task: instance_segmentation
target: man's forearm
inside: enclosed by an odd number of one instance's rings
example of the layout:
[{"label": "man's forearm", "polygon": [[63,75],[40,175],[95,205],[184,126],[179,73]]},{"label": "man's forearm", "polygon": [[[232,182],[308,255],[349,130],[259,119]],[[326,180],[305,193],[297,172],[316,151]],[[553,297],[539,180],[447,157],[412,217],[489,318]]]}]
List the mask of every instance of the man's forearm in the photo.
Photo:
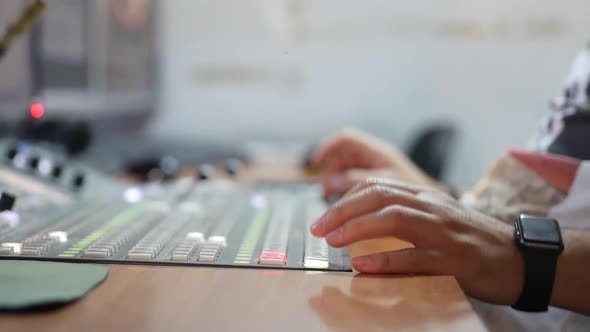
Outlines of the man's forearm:
[{"label": "man's forearm", "polygon": [[590,232],[568,230],[564,230],[562,234],[565,245],[565,250],[559,258],[551,303],[551,305],[571,310],[585,314],[590,314]]}]

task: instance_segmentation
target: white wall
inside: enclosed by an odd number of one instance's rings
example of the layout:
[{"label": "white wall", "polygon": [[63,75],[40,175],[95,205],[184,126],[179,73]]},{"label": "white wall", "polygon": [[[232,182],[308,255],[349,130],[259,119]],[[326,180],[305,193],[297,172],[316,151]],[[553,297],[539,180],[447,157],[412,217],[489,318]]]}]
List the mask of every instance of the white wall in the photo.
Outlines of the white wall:
[{"label": "white wall", "polygon": [[153,129],[160,135],[181,138],[200,136],[231,141],[258,138],[312,141],[349,124],[361,127],[405,146],[417,127],[436,119],[454,120],[461,126],[461,140],[448,178],[460,186],[475,181],[508,145],[524,145],[540,117],[546,113],[548,99],[558,92],[573,55],[590,37],[590,2],[586,0],[541,1],[535,0],[424,0],[418,1],[356,0],[174,0],[161,2],[161,29],[162,91],[159,116]]}]

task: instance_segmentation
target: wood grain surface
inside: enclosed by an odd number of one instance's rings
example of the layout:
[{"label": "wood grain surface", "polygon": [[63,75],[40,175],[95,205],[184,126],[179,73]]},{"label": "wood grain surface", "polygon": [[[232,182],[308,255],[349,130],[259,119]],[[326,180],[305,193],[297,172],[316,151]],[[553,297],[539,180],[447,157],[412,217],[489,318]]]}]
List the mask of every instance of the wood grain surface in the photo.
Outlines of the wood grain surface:
[{"label": "wood grain surface", "polygon": [[58,310],[37,313],[0,315],[0,331],[237,331],[370,331],[374,330],[409,331],[484,331],[484,327],[452,277],[412,276],[385,276],[357,275],[353,273],[334,273],[272,270],[111,265],[107,281],[81,300]]}]

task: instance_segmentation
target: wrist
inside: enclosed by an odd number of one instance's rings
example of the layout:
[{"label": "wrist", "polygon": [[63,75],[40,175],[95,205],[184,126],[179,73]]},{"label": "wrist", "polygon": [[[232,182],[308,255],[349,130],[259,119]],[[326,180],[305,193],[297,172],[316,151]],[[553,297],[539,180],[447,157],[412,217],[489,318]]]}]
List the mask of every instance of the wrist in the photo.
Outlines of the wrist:
[{"label": "wrist", "polygon": [[474,268],[475,274],[464,278],[460,275],[456,275],[464,290],[467,294],[475,298],[488,302],[500,305],[512,305],[516,303],[521,295],[524,283],[524,258],[522,253],[514,241],[513,228],[508,225],[502,224],[498,222],[494,222],[494,226],[491,231],[485,238],[481,238],[476,241],[481,244],[482,250],[479,257],[474,262]]},{"label": "wrist", "polygon": [[551,305],[564,308],[572,307],[572,298],[576,298],[577,287],[572,287],[579,278],[585,278],[576,273],[578,267],[587,264],[583,256],[579,257],[578,252],[583,252],[583,250],[579,250],[578,234],[574,231],[567,230],[562,233],[562,236],[564,240],[565,248],[561,256],[558,260],[556,273],[553,291],[551,299]]},{"label": "wrist", "polygon": [[497,271],[499,276],[493,283],[497,286],[496,291],[496,297],[493,302],[497,304],[512,305],[516,303],[522,293],[525,277],[525,259],[521,250],[514,239],[514,228],[508,225],[503,224],[498,227],[497,232],[500,234],[502,241],[498,248],[503,253],[500,255],[493,255],[497,257],[505,257],[491,268]]},{"label": "wrist", "polygon": [[514,237],[511,231],[510,236],[511,241],[509,245],[510,255],[511,258],[507,273],[511,276],[510,281],[506,283],[507,291],[505,304],[509,305],[513,305],[518,302],[523,290],[525,281],[525,259],[523,253],[514,240]]}]

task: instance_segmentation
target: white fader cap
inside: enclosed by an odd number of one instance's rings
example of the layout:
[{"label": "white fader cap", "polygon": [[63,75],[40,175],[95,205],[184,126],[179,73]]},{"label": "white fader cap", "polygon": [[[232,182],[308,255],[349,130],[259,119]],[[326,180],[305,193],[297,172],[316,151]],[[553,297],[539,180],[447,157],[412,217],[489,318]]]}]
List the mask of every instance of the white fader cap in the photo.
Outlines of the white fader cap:
[{"label": "white fader cap", "polygon": [[68,241],[68,236],[67,232],[61,231],[53,231],[48,234],[48,238],[49,237],[56,240],[60,243],[64,243]]}]

